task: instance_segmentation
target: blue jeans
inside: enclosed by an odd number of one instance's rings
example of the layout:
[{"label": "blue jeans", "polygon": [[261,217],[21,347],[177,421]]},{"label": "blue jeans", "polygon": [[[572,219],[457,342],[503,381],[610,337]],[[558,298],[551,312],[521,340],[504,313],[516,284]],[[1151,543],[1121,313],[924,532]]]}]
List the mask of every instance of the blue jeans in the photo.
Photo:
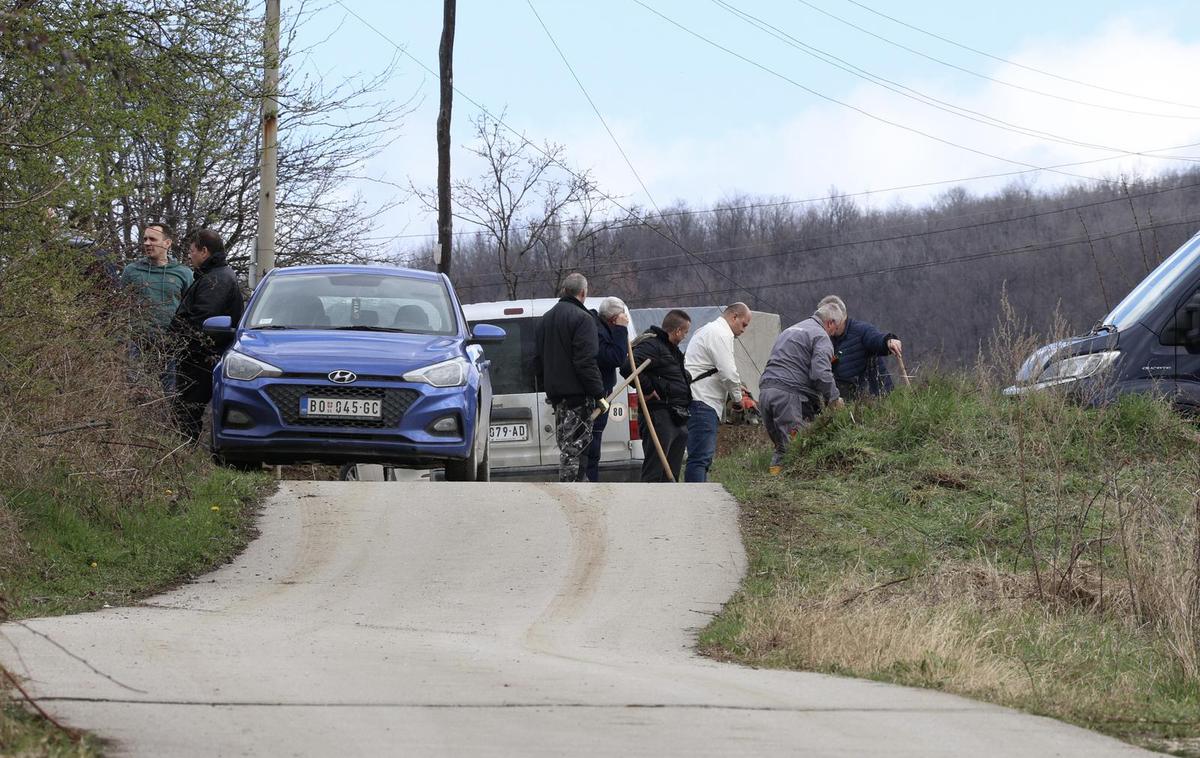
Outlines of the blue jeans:
[{"label": "blue jeans", "polygon": [[702,483],[706,481],[716,451],[719,420],[718,413],[702,401],[692,401],[689,406],[690,416],[688,421],[687,452],[688,456],[685,473],[685,482],[694,483]]}]

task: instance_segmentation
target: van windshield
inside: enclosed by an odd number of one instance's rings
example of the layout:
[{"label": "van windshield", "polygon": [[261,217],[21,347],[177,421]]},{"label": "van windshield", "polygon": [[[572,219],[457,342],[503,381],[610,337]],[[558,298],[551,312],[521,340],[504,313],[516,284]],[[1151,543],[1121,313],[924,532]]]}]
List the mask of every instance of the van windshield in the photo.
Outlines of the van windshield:
[{"label": "van windshield", "polygon": [[1123,330],[1141,320],[1181,278],[1196,270],[1200,260],[1200,234],[1197,234],[1164,261],[1136,287],[1107,315],[1102,323],[1115,326],[1117,330]]}]

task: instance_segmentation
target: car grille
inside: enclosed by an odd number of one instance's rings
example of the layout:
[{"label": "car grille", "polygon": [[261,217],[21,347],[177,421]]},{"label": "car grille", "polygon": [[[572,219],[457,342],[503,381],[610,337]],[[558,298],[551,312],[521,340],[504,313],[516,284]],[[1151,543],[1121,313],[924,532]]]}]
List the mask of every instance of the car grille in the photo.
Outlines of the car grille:
[{"label": "car grille", "polygon": [[[344,427],[373,429],[394,428],[398,426],[403,415],[421,393],[415,390],[402,388],[349,387],[325,385],[272,384],[267,387],[267,392],[288,425],[312,427]],[[302,417],[299,412],[299,399],[307,394],[324,397],[368,399],[382,399],[382,419],[347,419]]]}]

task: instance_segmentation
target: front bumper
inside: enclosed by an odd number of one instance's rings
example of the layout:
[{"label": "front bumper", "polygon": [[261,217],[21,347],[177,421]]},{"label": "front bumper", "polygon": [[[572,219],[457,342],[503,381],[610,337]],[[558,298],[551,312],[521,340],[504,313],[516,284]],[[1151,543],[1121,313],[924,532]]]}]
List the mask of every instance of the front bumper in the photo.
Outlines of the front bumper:
[{"label": "front bumper", "polygon": [[[477,418],[475,390],[469,386],[437,388],[417,383],[386,381],[362,382],[351,387],[322,383],[310,377],[275,377],[244,382],[220,378],[215,382],[212,406],[213,453],[222,460],[276,464],[369,462],[422,467],[443,465],[447,460],[465,460],[470,454]],[[383,399],[383,416],[377,420],[345,420],[301,417],[297,409],[302,396],[335,395],[339,393]],[[437,433],[430,430],[434,423],[449,416],[458,419],[457,433]]]}]

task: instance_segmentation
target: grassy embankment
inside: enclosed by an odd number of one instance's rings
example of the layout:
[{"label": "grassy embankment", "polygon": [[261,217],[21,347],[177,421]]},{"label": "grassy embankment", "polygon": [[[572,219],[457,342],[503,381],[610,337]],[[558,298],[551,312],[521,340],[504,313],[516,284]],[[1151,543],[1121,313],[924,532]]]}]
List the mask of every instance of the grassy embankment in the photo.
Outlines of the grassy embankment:
[{"label": "grassy embankment", "polygon": [[[157,359],[131,362],[125,345],[147,314],[109,287],[98,286],[88,267],[89,260],[71,249],[44,248],[7,259],[0,282],[0,501],[0,621],[83,611],[131,602],[226,562],[250,539],[256,503],[272,481],[264,474],[236,474],[214,468],[202,451],[189,449],[174,429],[157,377]],[[0,673],[0,755],[96,755],[99,748],[91,738],[68,734],[31,712],[17,695],[9,672]]]},{"label": "grassy embankment", "polygon": [[724,438],[715,474],[741,502],[750,566],[744,589],[702,635],[701,645],[708,654],[758,666],[811,670],[945,690],[1065,720],[1161,750],[1200,756],[1200,447],[1197,428],[1154,399],[1131,397],[1103,410],[1085,410],[1050,394],[1011,400],[972,381],[942,380],[824,416],[797,439],[782,476],[766,475],[769,450],[764,431],[742,428]]}]

